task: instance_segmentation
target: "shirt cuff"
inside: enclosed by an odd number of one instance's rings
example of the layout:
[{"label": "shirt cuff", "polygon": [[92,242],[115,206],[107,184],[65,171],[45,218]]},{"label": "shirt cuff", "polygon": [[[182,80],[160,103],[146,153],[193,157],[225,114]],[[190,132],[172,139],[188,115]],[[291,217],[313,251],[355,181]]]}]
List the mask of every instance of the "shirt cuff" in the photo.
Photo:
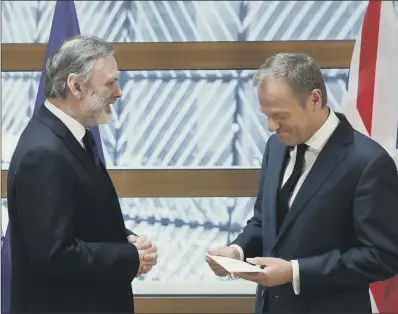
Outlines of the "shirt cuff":
[{"label": "shirt cuff", "polygon": [[[242,261],[244,261],[244,253],[241,247],[235,244],[231,244],[233,245],[230,245],[230,247],[236,248],[239,253],[240,259]],[[231,274],[231,279],[235,280],[238,279],[239,279],[239,277],[235,275]]]},{"label": "shirt cuff", "polygon": [[231,244],[233,245],[230,245],[230,247],[233,247],[237,249],[239,253],[240,257],[240,260],[243,261],[244,261],[244,254],[243,249],[239,246],[235,244]]},{"label": "shirt cuff", "polygon": [[299,269],[299,265],[297,260],[292,260],[291,262],[292,266],[293,278],[292,285],[293,283],[293,289],[295,294],[298,295],[300,294],[300,284]]}]

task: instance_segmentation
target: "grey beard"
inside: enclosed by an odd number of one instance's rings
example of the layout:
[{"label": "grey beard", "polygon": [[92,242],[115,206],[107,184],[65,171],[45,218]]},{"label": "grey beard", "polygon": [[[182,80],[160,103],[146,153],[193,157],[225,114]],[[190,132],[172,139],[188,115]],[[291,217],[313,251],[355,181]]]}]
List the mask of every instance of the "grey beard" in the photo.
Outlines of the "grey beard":
[{"label": "grey beard", "polygon": [[90,125],[90,127],[94,125],[101,111],[105,106],[105,100],[100,97],[94,97],[96,98],[89,102],[91,103],[81,105],[80,107],[82,115],[82,119],[86,122],[85,123]]}]

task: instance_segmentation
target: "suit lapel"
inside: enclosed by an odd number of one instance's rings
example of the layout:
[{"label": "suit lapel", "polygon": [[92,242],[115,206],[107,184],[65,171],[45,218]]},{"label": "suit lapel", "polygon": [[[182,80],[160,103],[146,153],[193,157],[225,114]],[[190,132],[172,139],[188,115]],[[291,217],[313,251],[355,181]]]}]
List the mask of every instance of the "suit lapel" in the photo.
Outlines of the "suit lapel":
[{"label": "suit lapel", "polygon": [[65,143],[68,148],[82,163],[88,172],[93,176],[95,180],[98,180],[98,172],[95,165],[91,160],[89,156],[83,147],[79,143],[74,136],[61,120],[60,120],[53,114],[42,104],[38,110],[37,109],[36,115],[40,121],[41,121],[53,130],[57,135],[63,139]]},{"label": "suit lapel", "polygon": [[123,217],[120,213],[116,208],[120,208],[117,195],[115,191],[111,180],[104,165],[103,165],[101,161],[101,168],[97,167],[93,161],[85,150],[77,141],[73,135],[69,132],[65,138],[65,142],[71,152],[75,154],[96,182],[96,186],[102,189],[102,195],[106,197],[103,198],[109,203],[108,210],[115,218],[119,226],[124,228],[124,222]]},{"label": "suit lapel", "polygon": [[337,114],[341,122],[320,153],[292,204],[292,205],[282,225],[275,244],[279,241],[282,236],[287,232],[289,228],[305,208],[306,205],[314,195],[328,179],[334,170],[342,161],[345,156],[347,151],[346,149],[348,144],[352,143],[353,133],[353,129],[344,116]]},{"label": "suit lapel", "polygon": [[95,180],[98,181],[99,177],[99,169],[95,166],[94,162],[90,159],[89,155],[85,150],[78,142],[74,136],[69,132],[64,138],[65,143],[69,149],[82,163],[86,169]]},{"label": "suit lapel", "polygon": [[[85,150],[76,139],[66,126],[43,105],[42,104],[35,114],[37,118],[49,127],[59,136],[64,140],[65,144],[68,148],[80,161],[91,176],[96,184],[96,186],[102,190],[101,195],[105,195],[104,199],[110,204],[109,208],[113,208],[115,204],[108,195],[113,196],[112,189],[110,189],[109,185],[113,186],[107,173],[102,173],[102,169],[98,169]],[[120,222],[120,214],[116,211],[112,209],[111,212],[116,213],[117,215],[118,222]],[[109,183],[104,180],[109,180]]]},{"label": "suit lapel", "polygon": [[263,209],[264,217],[267,222],[266,231],[268,235],[272,235],[272,239],[266,239],[272,242],[276,240],[277,234],[277,218],[276,214],[277,208],[277,195],[280,181],[284,172],[283,166],[284,166],[285,157],[288,151],[288,147],[283,144],[276,138],[273,147],[270,146],[268,164],[265,182],[264,183],[264,189],[267,189],[263,192],[265,199],[263,203]]}]

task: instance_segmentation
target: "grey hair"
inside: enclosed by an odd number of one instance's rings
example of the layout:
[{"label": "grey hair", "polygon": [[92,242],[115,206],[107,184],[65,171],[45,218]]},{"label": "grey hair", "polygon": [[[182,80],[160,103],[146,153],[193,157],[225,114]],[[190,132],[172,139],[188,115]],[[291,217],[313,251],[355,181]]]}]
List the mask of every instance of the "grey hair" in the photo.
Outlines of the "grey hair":
[{"label": "grey hair", "polygon": [[71,75],[76,75],[78,81],[82,84],[87,84],[90,80],[95,61],[100,58],[107,58],[114,55],[115,51],[112,45],[94,36],[83,36],[79,35],[70,38],[63,43],[61,47],[54,52],[48,59],[46,63],[46,68],[44,90],[44,94],[46,98],[66,98],[67,92],[67,78]]},{"label": "grey hair", "polygon": [[280,79],[287,83],[297,97],[304,103],[305,99],[314,89],[318,89],[321,91],[322,99],[322,107],[326,106],[327,102],[327,92],[325,82],[319,66],[313,58],[305,54],[299,53],[279,53],[269,57],[266,61],[255,74],[253,80],[253,84],[255,87],[263,85],[267,79]]}]

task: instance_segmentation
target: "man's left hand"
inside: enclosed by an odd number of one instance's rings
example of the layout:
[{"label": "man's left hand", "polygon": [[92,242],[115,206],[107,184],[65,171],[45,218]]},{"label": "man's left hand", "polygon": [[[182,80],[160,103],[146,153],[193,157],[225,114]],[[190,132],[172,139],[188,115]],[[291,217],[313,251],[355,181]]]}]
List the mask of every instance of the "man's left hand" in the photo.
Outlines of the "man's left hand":
[{"label": "man's left hand", "polygon": [[265,266],[262,272],[256,273],[235,273],[236,276],[243,279],[258,283],[267,287],[278,286],[292,281],[293,279],[292,266],[291,262],[279,258],[263,257],[257,257],[255,258],[248,258],[247,261],[248,262],[255,265],[261,265]]},{"label": "man's left hand", "polygon": [[[139,250],[146,250],[150,248],[154,248],[156,249],[155,254],[157,257],[157,249],[156,247],[145,235],[141,236],[130,235],[127,239],[128,239],[129,243],[134,244],[137,248]],[[147,264],[145,264],[141,266],[136,276],[136,278],[144,274],[148,273],[157,262],[157,258],[155,259],[152,258],[148,256],[148,258],[144,258],[144,260],[150,262]],[[154,253],[151,254],[154,255]]]}]

